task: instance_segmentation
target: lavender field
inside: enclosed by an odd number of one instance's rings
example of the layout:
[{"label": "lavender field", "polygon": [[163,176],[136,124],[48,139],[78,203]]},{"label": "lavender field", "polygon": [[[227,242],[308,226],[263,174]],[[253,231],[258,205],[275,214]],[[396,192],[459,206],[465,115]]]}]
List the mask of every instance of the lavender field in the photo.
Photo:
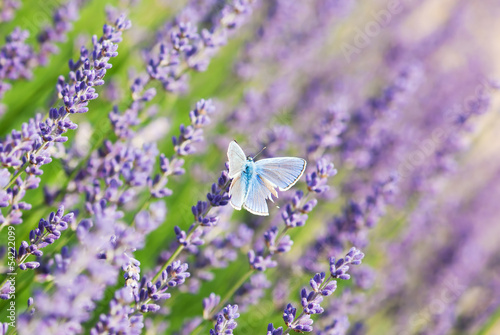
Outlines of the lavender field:
[{"label": "lavender field", "polygon": [[[260,334],[377,335],[500,334],[500,20],[500,5],[497,1],[415,0],[0,0],[0,334],[177,334]],[[235,206],[237,177],[228,147],[234,139],[255,160],[296,156],[308,162],[302,176],[289,189],[264,179],[265,193],[247,189],[246,206]],[[249,206],[251,198],[267,202],[268,215],[256,215]]]}]

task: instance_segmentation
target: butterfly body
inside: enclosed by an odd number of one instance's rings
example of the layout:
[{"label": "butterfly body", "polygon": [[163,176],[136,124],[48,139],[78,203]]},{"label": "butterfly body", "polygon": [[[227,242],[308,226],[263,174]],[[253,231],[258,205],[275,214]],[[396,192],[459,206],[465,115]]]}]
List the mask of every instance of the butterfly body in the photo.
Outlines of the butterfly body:
[{"label": "butterfly body", "polygon": [[231,197],[230,202],[233,208],[239,210],[243,207],[253,214],[260,215],[269,215],[266,199],[273,201],[272,196],[278,197],[277,188],[282,191],[287,190],[295,184],[302,175],[306,166],[306,161],[300,158],[290,157],[273,158],[263,159],[255,162],[252,157],[247,158],[239,145],[235,141],[231,141],[228,149],[229,169],[229,177],[233,179],[231,184],[229,193]]},{"label": "butterfly body", "polygon": [[248,194],[250,188],[250,184],[252,180],[255,176],[255,164],[252,159],[247,159],[247,160],[241,173],[241,182],[245,184],[244,187],[246,191],[244,195],[244,199],[245,198],[249,195]]}]

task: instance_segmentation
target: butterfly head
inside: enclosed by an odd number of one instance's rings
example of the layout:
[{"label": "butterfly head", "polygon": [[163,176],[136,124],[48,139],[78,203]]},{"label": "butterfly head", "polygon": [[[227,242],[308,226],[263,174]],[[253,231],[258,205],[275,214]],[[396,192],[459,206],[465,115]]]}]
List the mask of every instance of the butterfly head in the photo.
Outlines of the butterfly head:
[{"label": "butterfly head", "polygon": [[254,160],[254,158],[250,156],[247,156],[247,161],[253,162]]}]

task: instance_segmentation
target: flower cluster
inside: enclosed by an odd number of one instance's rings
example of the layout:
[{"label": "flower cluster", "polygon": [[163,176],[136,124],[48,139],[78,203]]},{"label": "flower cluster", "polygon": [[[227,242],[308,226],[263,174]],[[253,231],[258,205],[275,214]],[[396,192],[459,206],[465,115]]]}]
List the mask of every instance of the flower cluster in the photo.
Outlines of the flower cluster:
[{"label": "flower cluster", "polygon": [[235,320],[241,315],[237,312],[238,310],[238,305],[227,305],[222,311],[222,313],[217,316],[217,320],[214,329],[210,329],[210,335],[214,335],[233,334],[233,330],[238,326]]},{"label": "flower cluster", "polygon": [[211,209],[213,208],[225,206],[229,203],[229,197],[228,193],[230,180],[228,176],[227,171],[223,171],[218,179],[218,183],[213,183],[210,191],[206,196],[207,201],[198,201],[196,205],[192,206],[192,212],[196,221],[189,227],[187,233],[177,226],[174,229],[178,243],[183,247],[193,252],[197,250],[197,246],[202,245],[204,242],[202,238],[206,232],[204,228],[210,228],[215,226],[218,221],[218,216],[210,214]]},{"label": "flower cluster", "polygon": [[204,29],[200,32],[196,23],[182,16],[177,19],[173,24],[167,26],[167,30],[160,34],[166,38],[160,41],[157,46],[158,51],[149,53],[147,70],[150,77],[161,82],[165,90],[172,92],[181,92],[187,90],[187,80],[186,71],[190,69],[201,72],[206,71],[211,59],[221,47],[227,44],[227,35],[240,26],[251,12],[254,0],[230,0],[222,9],[219,15],[215,17],[213,26],[209,29]]},{"label": "flower cluster", "polygon": [[29,262],[24,262],[31,254],[37,257],[41,257],[43,253],[40,249],[52,244],[61,237],[62,231],[66,230],[72,223],[74,219],[74,213],[69,213],[64,216],[64,208],[62,205],[57,211],[50,214],[48,220],[40,219],[38,226],[36,229],[30,231],[29,238],[29,243],[25,241],[22,241],[18,251],[12,250],[15,255],[18,266],[21,270],[34,269],[40,266],[40,263],[35,261]]},{"label": "flower cluster", "polygon": [[330,276],[327,278],[324,272],[318,273],[310,280],[311,291],[309,292],[304,287],[301,291],[300,296],[301,298],[302,312],[297,316],[297,310],[292,304],[288,304],[284,310],[283,315],[283,319],[287,327],[284,331],[282,327],[275,329],[273,325],[269,323],[268,330],[268,334],[275,335],[287,334],[292,330],[296,332],[311,332],[313,329],[311,315],[317,314],[321,314],[325,311],[321,305],[324,297],[332,295],[335,291],[337,287],[337,279],[347,280],[351,278],[348,272],[350,265],[359,265],[364,257],[364,254],[355,248],[351,248],[345,257],[337,260],[333,257],[330,258]]}]

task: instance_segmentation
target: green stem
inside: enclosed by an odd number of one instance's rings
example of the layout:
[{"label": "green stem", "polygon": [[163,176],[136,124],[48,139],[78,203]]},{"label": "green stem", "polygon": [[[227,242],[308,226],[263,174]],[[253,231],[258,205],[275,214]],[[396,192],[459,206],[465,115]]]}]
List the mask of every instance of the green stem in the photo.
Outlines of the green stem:
[{"label": "green stem", "polygon": [[15,181],[21,174],[24,170],[24,166],[27,164],[25,163],[19,168],[17,173],[13,176],[9,182],[4,188],[4,190],[6,190],[12,186]]},{"label": "green stem", "polygon": [[5,222],[1,224],[0,227],[0,233],[3,229],[4,228],[9,225]]},{"label": "green stem", "polygon": [[488,320],[486,320],[481,328],[477,333],[478,335],[482,335],[493,334],[492,329],[500,324],[500,308],[499,306],[491,315]]},{"label": "green stem", "polygon": [[234,294],[250,277],[256,270],[254,269],[250,269],[240,278],[238,282],[236,282],[226,294],[224,297],[219,303],[212,311],[209,316],[209,320],[210,319],[214,316],[214,313],[219,312],[226,304],[229,300]]}]

